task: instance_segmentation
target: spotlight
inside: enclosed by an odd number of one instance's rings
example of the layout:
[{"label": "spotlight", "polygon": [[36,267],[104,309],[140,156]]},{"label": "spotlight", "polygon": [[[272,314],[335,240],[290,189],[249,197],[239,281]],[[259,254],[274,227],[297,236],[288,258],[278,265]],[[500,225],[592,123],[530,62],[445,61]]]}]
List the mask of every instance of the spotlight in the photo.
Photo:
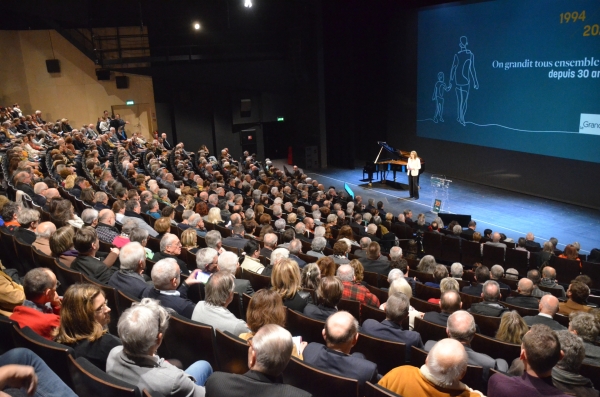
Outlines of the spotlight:
[{"label": "spotlight", "polygon": [[200,23],[196,22],[195,24],[194,22],[194,29],[196,30],[200,30],[201,26]]},{"label": "spotlight", "polygon": [[244,0],[244,6],[247,8],[251,8],[253,4],[252,5],[252,0]]}]

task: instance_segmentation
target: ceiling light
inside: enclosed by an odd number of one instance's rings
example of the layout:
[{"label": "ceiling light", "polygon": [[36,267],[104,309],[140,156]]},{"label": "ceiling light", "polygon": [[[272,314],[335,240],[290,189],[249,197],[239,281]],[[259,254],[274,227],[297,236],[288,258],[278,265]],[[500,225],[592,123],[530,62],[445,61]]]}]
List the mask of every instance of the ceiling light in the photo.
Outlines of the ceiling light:
[{"label": "ceiling light", "polygon": [[252,0],[244,0],[244,6],[247,8],[251,8],[253,4],[252,5]]},{"label": "ceiling light", "polygon": [[194,22],[194,29],[196,30],[200,30],[201,26],[200,23],[196,22],[195,24]]}]

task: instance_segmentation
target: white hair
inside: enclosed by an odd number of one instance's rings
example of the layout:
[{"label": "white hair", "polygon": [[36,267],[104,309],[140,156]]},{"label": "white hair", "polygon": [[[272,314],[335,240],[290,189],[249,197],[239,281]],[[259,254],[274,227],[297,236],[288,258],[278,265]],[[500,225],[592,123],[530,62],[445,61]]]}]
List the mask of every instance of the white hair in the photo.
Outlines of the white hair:
[{"label": "white hair", "polygon": [[289,258],[289,251],[285,248],[277,248],[271,253],[270,262],[273,265],[277,264],[280,260]]},{"label": "white hair", "polygon": [[400,278],[403,278],[404,276],[403,272],[399,269],[395,268],[389,272],[388,277],[387,279],[390,284],[394,281]]},{"label": "white hair", "polygon": [[401,259],[402,257],[402,248],[395,246],[391,248],[389,253],[391,261],[395,261]]},{"label": "white hair", "polygon": [[163,290],[167,288],[173,278],[179,278],[180,270],[176,260],[172,258],[166,258],[158,261],[153,267],[151,273],[151,278],[156,288],[160,290]]},{"label": "white hair", "polygon": [[146,259],[146,253],[144,247],[140,243],[136,242],[130,242],[121,248],[119,255],[120,269],[125,270],[130,270],[134,271],[137,269],[139,262]]},{"label": "white hair", "polygon": [[457,262],[456,262],[451,265],[451,273],[452,277],[457,278],[461,278],[463,274],[463,267],[461,263]]},{"label": "white hair", "polygon": [[238,266],[238,262],[239,258],[234,252],[226,251],[219,255],[218,264],[219,270],[228,272],[235,275]]}]

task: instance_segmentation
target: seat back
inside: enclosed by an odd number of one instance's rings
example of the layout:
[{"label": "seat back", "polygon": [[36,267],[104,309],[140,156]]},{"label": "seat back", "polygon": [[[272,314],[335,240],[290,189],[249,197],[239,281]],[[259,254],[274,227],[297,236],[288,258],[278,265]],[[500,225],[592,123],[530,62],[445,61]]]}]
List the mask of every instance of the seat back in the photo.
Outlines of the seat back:
[{"label": "seat back", "polygon": [[425,301],[431,298],[439,299],[441,295],[441,290],[438,288],[427,286],[421,283],[415,283],[415,293],[416,297]]},{"label": "seat back", "polygon": [[391,370],[406,363],[405,352],[406,354],[406,345],[403,343],[395,342],[374,337],[366,334],[360,333],[356,345],[352,348],[353,352],[359,352],[363,354],[367,360],[377,363],[378,373],[385,374]]},{"label": "seat back", "polygon": [[365,320],[370,319],[380,322],[386,319],[386,315],[385,311],[363,304],[361,304],[360,315],[360,324],[363,324]]},{"label": "seat back", "polygon": [[13,327],[16,325],[18,328],[18,324],[15,321],[11,320],[7,317],[0,315],[0,355],[15,347],[14,341],[12,335],[13,331]]},{"label": "seat back", "polygon": [[441,260],[449,262],[461,262],[461,240],[453,237],[443,236],[442,239],[442,251]]},{"label": "seat back", "polygon": [[563,297],[563,294],[561,289],[557,288],[553,288],[540,285],[538,287],[541,291],[548,292],[559,299]]},{"label": "seat back", "polygon": [[539,314],[539,310],[538,309],[526,308],[514,305],[512,305],[506,302],[502,303],[506,306],[511,310],[516,310],[522,317],[529,316],[535,316]]},{"label": "seat back", "polygon": [[366,382],[364,389],[364,393],[365,397],[403,397],[377,384],[374,384],[370,382]]},{"label": "seat back", "polygon": [[505,260],[506,268],[513,268],[518,271],[520,276],[525,276],[528,270],[529,262],[528,251],[519,250],[515,249],[506,249],[506,256]]},{"label": "seat back", "polygon": [[479,242],[471,241],[461,241],[461,251],[462,255],[461,259],[461,263],[466,266],[472,266],[474,263],[481,262],[481,246]]},{"label": "seat back", "polygon": [[420,281],[423,283],[428,282],[433,282],[434,280],[433,274],[431,273],[420,272],[412,269],[412,266],[409,271],[409,277],[415,277]]},{"label": "seat back", "polygon": [[227,307],[227,308],[236,318],[241,319],[245,319],[245,314],[242,307],[242,303],[238,292],[234,292],[233,300],[230,303]]},{"label": "seat back", "polygon": [[36,267],[33,257],[33,252],[32,254],[33,249],[31,245],[22,242],[15,238],[14,240],[15,246],[19,261],[25,272],[31,270]]},{"label": "seat back", "polygon": [[147,243],[147,248],[148,248],[154,252],[160,252],[160,240],[151,236],[148,236]]},{"label": "seat back", "polygon": [[461,298],[462,306],[462,310],[468,310],[471,306],[472,304],[481,302],[484,299],[480,296],[476,296],[467,294],[460,292],[459,293],[459,294]]},{"label": "seat back", "polygon": [[337,306],[338,310],[341,310],[346,311],[353,315],[358,321],[360,317],[360,309],[361,303],[358,301],[345,299],[341,299]]},{"label": "seat back", "polygon": [[436,233],[427,232],[423,234],[423,248],[426,255],[432,255],[437,258],[441,258],[442,250],[441,234]]},{"label": "seat back", "polygon": [[323,339],[322,332],[325,326],[325,322],[313,319],[288,308],[287,310],[286,325],[286,329],[294,336],[302,336],[302,340],[308,342],[314,342],[323,343]]},{"label": "seat back", "polygon": [[83,282],[83,275],[81,272],[72,269],[62,264],[59,259],[56,259],[57,264],[56,267],[56,271],[61,274],[61,278],[65,280],[64,289],[68,288],[69,286],[74,284]]},{"label": "seat back", "polygon": [[413,297],[409,299],[412,307],[418,311],[424,313],[432,311],[439,312],[442,310],[438,304],[431,303],[424,300]]},{"label": "seat back", "polygon": [[584,363],[580,366],[579,374],[591,380],[596,390],[600,390],[600,366],[591,365]]},{"label": "seat back", "polygon": [[600,280],[600,264],[598,263],[589,262],[585,261],[582,261],[581,266],[582,264],[582,274],[584,274],[588,276],[593,280]]},{"label": "seat back", "polygon": [[[446,327],[424,320],[417,316],[414,320],[414,330],[420,334],[423,341],[433,340],[438,341],[447,338]],[[411,363],[412,361],[412,355],[411,357]]]},{"label": "seat back", "polygon": [[71,355],[68,362],[70,375],[73,381],[74,391],[78,396],[127,397],[140,397],[142,392],[134,385],[129,384],[102,371],[84,357],[80,357],[75,360]]},{"label": "seat back", "polygon": [[378,298],[381,303],[386,302],[388,298],[388,291],[385,291],[379,288],[372,286],[368,284],[366,287],[369,291],[370,292]]},{"label": "seat back", "polygon": [[58,262],[54,257],[48,256],[40,252],[35,249],[32,249],[32,254],[35,262],[38,267],[45,267],[50,269],[54,273],[61,285],[58,287],[57,291],[61,297],[68,287],[70,282],[60,270]]},{"label": "seat back", "polygon": [[[195,362],[199,360],[204,360],[209,362],[213,368],[218,368],[215,352],[215,336],[213,327],[192,321],[174,313],[169,320],[169,326],[165,334],[162,344],[159,349],[158,356],[179,359],[182,363],[185,369]],[[189,343],[183,343],[183,341],[194,341]]]},{"label": "seat back", "polygon": [[300,388],[310,393],[315,397],[329,397],[333,396],[358,397],[358,380],[339,376],[322,371],[303,362],[294,357],[292,357],[283,374],[284,383]]},{"label": "seat back", "polygon": [[483,244],[482,263],[486,266],[490,268],[494,265],[497,264],[504,266],[504,261],[505,251],[503,247],[499,247],[493,246],[489,244]]},{"label": "seat back", "polygon": [[475,322],[480,328],[482,334],[489,336],[493,338],[495,336],[500,324],[501,318],[497,317],[487,316],[475,313],[471,313],[475,320]]},{"label": "seat back", "polygon": [[2,247],[0,251],[2,258],[2,263],[5,267],[10,268],[16,269],[22,278],[26,273],[26,271],[19,260],[16,252],[15,243],[15,239],[13,235],[7,232],[6,227],[0,227],[0,243]]},{"label": "seat back", "polygon": [[375,287],[379,287],[379,274],[374,272],[364,271],[363,274],[363,281],[364,281],[369,285]]},{"label": "seat back", "polygon": [[73,383],[68,368],[69,356],[74,354],[74,350],[70,347],[48,340],[37,334],[30,327],[19,328],[18,324],[14,324],[13,329],[13,340],[16,347],[21,347],[29,349],[38,355],[61,379],[64,383],[73,389]]},{"label": "seat back", "polygon": [[565,281],[569,281],[574,279],[580,275],[581,271],[580,266],[580,262],[576,260],[572,260],[558,257],[553,255],[550,260],[550,266],[556,269],[556,274],[560,275],[561,280]]},{"label": "seat back", "polygon": [[219,364],[219,370],[225,372],[239,374],[244,374],[249,370],[248,365],[248,349],[249,347],[247,342],[228,332],[223,332],[219,330],[216,330],[216,350],[217,360]]},{"label": "seat back", "polygon": [[116,292],[116,297],[117,301],[116,304],[118,308],[119,313],[122,313],[127,309],[131,307],[133,303],[138,302],[139,302],[139,300],[120,290],[115,290]]},{"label": "seat back", "polygon": [[267,276],[250,271],[245,271],[241,274],[243,278],[249,280],[254,290],[257,291],[264,288],[269,288],[271,284],[271,278]]},{"label": "seat back", "polygon": [[503,358],[509,363],[520,356],[521,349],[521,345],[506,343],[484,335],[479,334],[475,334],[471,344],[472,349],[477,352],[487,354],[494,358]]}]

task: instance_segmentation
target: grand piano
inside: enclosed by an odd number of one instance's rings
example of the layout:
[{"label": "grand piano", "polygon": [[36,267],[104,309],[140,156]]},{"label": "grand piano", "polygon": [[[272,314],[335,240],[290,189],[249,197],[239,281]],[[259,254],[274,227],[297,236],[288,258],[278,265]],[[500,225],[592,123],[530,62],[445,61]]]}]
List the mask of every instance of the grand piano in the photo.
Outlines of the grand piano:
[{"label": "grand piano", "polygon": [[[406,174],[408,159],[410,155],[410,151],[404,151],[393,148],[383,141],[377,141],[378,145],[380,146],[380,150],[375,160],[366,164],[363,170],[363,175],[368,174],[369,187],[374,179],[372,174],[377,174],[380,179],[380,183],[399,189],[404,190],[408,189],[408,177],[405,184],[397,181],[397,172]],[[421,157],[421,169],[419,175],[424,171],[424,162]],[[387,179],[391,174],[393,179]]]}]

